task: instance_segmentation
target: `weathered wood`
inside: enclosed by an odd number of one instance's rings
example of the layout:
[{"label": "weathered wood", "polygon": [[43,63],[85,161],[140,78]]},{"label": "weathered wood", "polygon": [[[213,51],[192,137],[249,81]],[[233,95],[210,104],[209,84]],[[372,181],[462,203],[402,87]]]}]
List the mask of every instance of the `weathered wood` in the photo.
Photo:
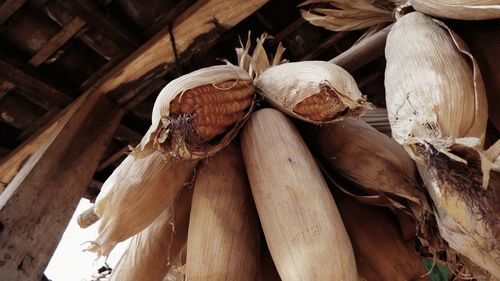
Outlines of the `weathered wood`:
[{"label": "weathered wood", "polygon": [[6,0],[0,7],[0,25],[1,25],[11,17],[17,10],[23,6],[26,1],[27,0]]},{"label": "weathered wood", "polygon": [[53,141],[47,140],[21,170],[0,196],[0,222],[2,226],[0,234],[0,276],[6,280],[34,280],[40,278],[68,223],[81,197],[84,193],[104,151],[118,125],[123,114],[118,105],[114,103],[105,96],[94,95],[85,100]]},{"label": "weathered wood", "polygon": [[88,25],[93,26],[104,33],[111,39],[119,45],[124,45],[130,47],[137,48],[141,43],[141,39],[131,33],[124,27],[110,18],[101,12],[93,1],[85,0],[76,0],[72,1],[62,0],[56,0],[67,9],[72,11],[76,15],[83,19]]},{"label": "weathered wood", "polygon": [[195,0],[179,0],[174,7],[173,7],[166,13],[157,20],[154,24],[147,28],[146,29],[144,33],[149,36],[151,36],[155,34],[169,25],[175,18],[188,9],[191,5],[195,3]]},{"label": "weathered wood", "polygon": [[298,19],[293,22],[277,34],[274,37],[271,41],[273,44],[277,44],[281,41],[287,36],[291,33],[296,30],[306,22],[302,17],[299,17]]},{"label": "weathered wood", "polygon": [[382,76],[382,78],[384,74],[384,70],[383,69],[379,69],[379,70],[372,72],[365,76],[361,79],[358,82],[358,87],[361,89],[377,79]]},{"label": "weathered wood", "polygon": [[[203,50],[219,37],[221,33],[232,27],[251,14],[267,2],[267,0],[238,1],[234,0],[210,0],[208,1],[199,1],[175,20],[172,29],[172,33],[175,39],[177,51],[180,57],[186,58],[193,54]],[[142,83],[149,79],[153,80],[162,77],[168,70],[172,69],[175,63],[175,57],[168,28],[161,31],[137,51],[117,67],[122,71],[113,73],[101,87],[102,91],[111,95],[116,98],[129,90],[138,80]]]},{"label": "weathered wood", "polygon": [[84,21],[78,17],[76,17],[63,27],[61,31],[52,38],[30,59],[28,63],[33,66],[36,67],[43,63],[47,59],[73,37],[79,30],[85,26],[85,21]]},{"label": "weathered wood", "polygon": [[18,129],[23,130],[27,128],[31,124],[37,121],[40,116],[44,114],[44,110],[19,96],[15,91],[1,99],[0,100],[0,120]]},{"label": "weathered wood", "polygon": [[349,34],[349,32],[339,32],[330,36],[322,42],[312,51],[304,56],[300,59],[302,61],[315,59],[317,57],[322,53],[329,48],[333,46],[338,42]]},{"label": "weathered wood", "polygon": [[128,153],[130,151],[129,146],[125,146],[107,158],[103,160],[102,160],[97,169],[97,171],[101,171],[103,170],[121,158],[127,155],[127,151]]},{"label": "weathered wood", "polygon": [[115,134],[115,138],[120,141],[127,143],[134,144],[138,144],[142,138],[142,135],[131,129],[123,125],[120,125]]},{"label": "weathered wood", "polygon": [[54,121],[56,117],[61,111],[61,108],[54,107],[45,113],[44,115],[34,122],[21,133],[17,138],[17,140],[22,141],[26,140],[26,139],[37,131],[41,128],[46,124],[50,123],[53,119]]},{"label": "weathered wood", "polygon": [[330,62],[340,66],[352,73],[354,71],[376,59],[384,54],[384,50],[387,36],[389,32],[392,25],[391,25],[362,40],[344,52],[329,61]]},{"label": "weathered wood", "polygon": [[0,83],[0,100],[11,90],[15,88],[15,85],[12,83],[8,81],[4,81]]},{"label": "weathered wood", "polygon": [[31,71],[28,66],[26,66],[19,62],[14,62],[3,57],[0,57],[0,76],[14,84],[23,91],[24,91],[32,95],[32,99],[36,99],[41,104],[45,105],[44,108],[50,108],[53,106],[64,107],[71,102],[71,98],[62,92],[58,90],[48,82]]}]

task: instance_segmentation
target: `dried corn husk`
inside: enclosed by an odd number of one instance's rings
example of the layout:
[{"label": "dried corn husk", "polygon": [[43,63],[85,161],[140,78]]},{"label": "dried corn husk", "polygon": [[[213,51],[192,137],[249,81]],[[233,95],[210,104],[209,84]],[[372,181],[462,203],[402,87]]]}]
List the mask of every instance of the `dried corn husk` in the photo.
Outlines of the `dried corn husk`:
[{"label": "dried corn husk", "polygon": [[441,235],[453,249],[498,278],[500,274],[500,250],[494,237],[498,237],[500,230],[498,192],[498,184],[489,183],[490,169],[495,166],[482,151],[486,128],[487,114],[487,104],[480,72],[474,59],[461,39],[442,23],[418,12],[414,12],[400,18],[395,24],[388,37],[386,48],[387,69],[385,74],[386,100],[393,137],[409,151],[412,157],[420,164],[419,170],[434,203]]},{"label": "dried corn husk", "polygon": [[301,62],[287,63],[271,67],[263,72],[256,80],[256,86],[261,94],[267,98],[273,106],[289,115],[310,123],[321,124],[334,122],[350,116],[357,117],[366,109],[371,107],[365,98],[360,92],[354,79],[347,71],[334,64],[322,61],[305,61]]},{"label": "dried corn husk", "polygon": [[168,207],[145,229],[131,239],[129,247],[120,259],[117,265],[112,272],[110,281],[134,281],[138,280],[145,281],[155,281],[162,280],[166,275],[186,243],[189,221],[189,217],[193,192],[191,188],[187,188],[180,191],[175,201]]},{"label": "dried corn husk", "polygon": [[323,27],[329,30],[336,31],[357,30],[394,21],[393,11],[397,5],[404,3],[404,1],[392,0],[358,0],[354,1],[350,0],[308,0],[298,6],[305,6],[310,4],[323,3],[329,3],[331,8],[314,8],[307,10],[301,10],[302,17],[312,24],[318,26]]},{"label": "dried corn husk", "polygon": [[163,281],[185,281],[186,270],[185,269],[186,260],[187,252],[187,245],[186,243],[176,258],[172,263],[170,269],[167,274],[163,279]]},{"label": "dried corn husk", "polygon": [[254,199],[268,246],[281,279],[286,281],[299,280],[357,280],[357,274],[353,251],[338,210],[318,167],[304,142],[296,129],[287,117],[274,109],[263,109],[253,114],[247,125],[242,131],[241,142],[244,159]]},{"label": "dried corn husk", "polygon": [[93,206],[91,207],[80,214],[77,218],[77,223],[79,224],[80,228],[86,228],[92,225],[99,220],[99,218],[95,213],[95,206]]},{"label": "dried corn husk", "polygon": [[191,281],[203,281],[226,280],[254,281],[258,272],[258,267],[260,247],[260,233],[257,216],[251,195],[238,142],[234,142],[212,158],[206,159],[197,174],[194,191],[188,238],[186,269],[187,279]]},{"label": "dried corn husk", "polygon": [[[138,148],[134,149],[134,154],[141,157],[149,154],[156,150],[163,152],[179,159],[196,159],[209,156],[215,153],[230,142],[237,134],[244,122],[249,117],[253,104],[253,86],[251,78],[246,71],[239,67],[228,64],[204,68],[182,76],[172,81],[163,88],[155,102],[152,114],[152,125]],[[209,100],[209,94],[219,92],[225,95],[224,100],[226,106],[218,108],[210,107],[203,107]],[[245,91],[245,96],[240,99],[229,101],[230,97],[236,98],[236,92]],[[192,100],[182,98],[191,90],[195,96]],[[189,112],[185,114],[182,109],[183,104],[189,103]],[[201,120],[201,114],[214,114],[205,116]],[[227,106],[235,107],[238,109],[230,110]],[[204,125],[197,125],[197,119]]]},{"label": "dried corn husk", "polygon": [[347,197],[341,197],[339,201],[339,210],[354,248],[357,266],[359,274],[367,280],[374,281],[381,280],[379,281],[391,280],[396,281],[421,280],[430,280],[427,278],[419,279],[419,277],[424,276],[426,273],[422,260],[418,255],[412,245],[404,242],[397,226],[395,218],[391,218],[391,214],[380,208],[368,206],[357,202]]},{"label": "dried corn husk", "polygon": [[172,157],[164,156],[159,152],[154,152],[147,157],[138,159],[130,155],[119,165],[103,185],[102,190],[96,199],[95,212],[100,218],[101,222],[97,239],[89,249],[101,255],[107,256],[116,244],[140,232],[155,220],[159,215],[172,201],[180,189],[191,179],[195,163],[173,161]]},{"label": "dried corn husk", "polygon": [[369,197],[378,196],[387,197],[386,203],[391,207],[406,209],[408,205],[406,201],[410,201],[430,211],[430,207],[417,181],[417,170],[413,161],[400,145],[385,135],[379,132],[361,120],[345,119],[345,120],[321,127],[315,126],[306,126],[304,134],[310,145],[329,169],[333,169],[336,173],[357,184],[366,190]]},{"label": "dried corn husk", "polygon": [[422,0],[410,0],[411,5],[418,11],[434,16],[445,18],[465,20],[483,20],[500,18],[500,2],[496,0]]}]

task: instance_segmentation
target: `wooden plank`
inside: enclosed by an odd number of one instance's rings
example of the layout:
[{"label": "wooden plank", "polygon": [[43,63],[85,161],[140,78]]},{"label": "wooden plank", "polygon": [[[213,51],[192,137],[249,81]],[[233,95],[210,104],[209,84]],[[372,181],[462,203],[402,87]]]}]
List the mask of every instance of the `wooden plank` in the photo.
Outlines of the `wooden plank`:
[{"label": "wooden plank", "polygon": [[8,81],[4,81],[0,83],[0,99],[1,99],[11,90],[15,88],[15,85],[12,83]]},{"label": "wooden plank", "polygon": [[132,34],[124,27],[110,18],[100,11],[98,6],[93,1],[85,0],[74,0],[70,1],[64,0],[56,0],[67,9],[72,11],[76,15],[83,19],[90,26],[92,26],[98,29],[104,33],[117,44],[135,48],[139,47],[142,40],[133,34]]},{"label": "wooden plank", "polygon": [[59,49],[76,34],[79,30],[85,26],[85,21],[78,17],[74,17],[68,24],[63,27],[61,31],[49,40],[28,62],[31,66],[37,67],[50,57],[54,53]]},{"label": "wooden plank", "polygon": [[5,280],[35,280],[40,278],[54,251],[81,197],[85,192],[95,170],[121,119],[123,112],[118,105],[105,96],[93,95],[84,102],[70,119],[65,127],[57,135],[52,142],[46,141],[42,146],[21,170],[0,196],[0,224],[2,225],[0,239],[0,275]]},{"label": "wooden plank", "polygon": [[47,109],[57,106],[63,108],[71,102],[71,98],[40,77],[26,66],[20,62],[14,62],[4,57],[0,57],[0,76],[14,84],[23,91],[29,94],[31,99],[36,99],[38,104]]},{"label": "wooden plank", "polygon": [[299,17],[298,19],[293,22],[277,34],[274,37],[271,41],[272,44],[277,44],[281,41],[287,36],[291,33],[296,30],[306,22],[302,17]]},{"label": "wooden plank", "polygon": [[391,25],[362,40],[347,50],[331,60],[329,62],[336,64],[342,67],[349,72],[353,73],[352,72],[369,63],[384,54],[384,50],[387,36],[389,32],[392,25]]},{"label": "wooden plank", "polygon": [[[217,39],[221,33],[237,24],[265,4],[267,0],[238,1],[234,0],[211,0],[207,1],[199,1],[175,20],[172,30],[175,39],[177,51],[180,57],[187,57],[194,53],[202,50],[213,41]],[[119,96],[126,92],[132,87],[134,82],[143,83],[147,80],[153,80],[161,77],[174,66],[175,60],[171,39],[167,28],[161,31],[136,52],[118,66],[119,72],[115,72],[107,78],[105,83],[101,86],[101,90],[114,96]]]},{"label": "wooden plank", "polygon": [[308,60],[312,60],[319,56],[322,53],[334,45],[349,34],[349,32],[339,32],[330,36],[322,42],[311,52],[307,54],[300,59],[302,61]]},{"label": "wooden plank", "polygon": [[6,0],[0,7],[0,25],[1,25],[11,17],[17,10],[23,6],[26,1],[27,0]]},{"label": "wooden plank", "polygon": [[128,145],[126,146],[125,146],[116,152],[114,153],[106,159],[102,160],[97,169],[97,171],[101,171],[103,170],[112,164],[117,161],[121,158],[127,155],[127,154],[130,150]]},{"label": "wooden plank", "polygon": [[51,121],[55,119],[57,115],[61,112],[60,108],[55,107],[50,110],[46,112],[43,116],[34,122],[20,134],[17,138],[17,140],[21,141],[25,141],[26,139],[37,131],[46,124],[50,123]]},{"label": "wooden plank", "polygon": [[192,5],[197,1],[194,0],[178,0],[175,6],[157,20],[154,24],[147,28],[144,33],[148,36],[152,36],[169,25],[175,18],[185,11]]}]

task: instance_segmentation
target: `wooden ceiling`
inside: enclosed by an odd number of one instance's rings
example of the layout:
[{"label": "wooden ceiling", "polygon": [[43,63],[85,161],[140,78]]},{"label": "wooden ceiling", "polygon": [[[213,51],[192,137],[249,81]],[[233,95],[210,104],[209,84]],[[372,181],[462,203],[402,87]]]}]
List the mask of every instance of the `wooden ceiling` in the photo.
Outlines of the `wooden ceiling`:
[{"label": "wooden ceiling", "polygon": [[[0,133],[0,156],[5,161],[10,153],[50,124],[64,109],[109,72],[154,38],[180,20],[188,9],[192,10],[203,1],[185,0],[180,1],[146,0],[103,0],[99,1],[83,0],[68,1],[62,0],[5,0],[0,7]],[[246,38],[248,31],[252,31],[252,41],[264,31],[275,37],[267,43],[271,49],[281,41],[287,49],[285,57],[292,61],[317,59],[328,60],[345,51],[361,36],[362,32],[349,32],[335,33],[311,25],[302,19],[297,6],[301,1],[274,0],[268,2],[232,28],[227,28],[214,21],[212,30],[192,41],[188,49],[174,51],[177,55],[174,63],[148,78],[135,81],[107,95],[130,110],[123,119],[94,176],[94,180],[89,188],[88,198],[95,196],[98,188],[125,156],[129,145],[136,145],[150,125],[150,113],[156,96],[161,88],[172,79],[196,69],[220,63],[219,58],[225,58],[235,63],[236,58],[234,50],[239,44],[239,38]],[[381,58],[353,73],[364,92],[372,96],[375,103],[383,104],[383,87],[382,78],[385,61]],[[172,48],[181,46],[183,38],[177,39],[172,35]]]}]

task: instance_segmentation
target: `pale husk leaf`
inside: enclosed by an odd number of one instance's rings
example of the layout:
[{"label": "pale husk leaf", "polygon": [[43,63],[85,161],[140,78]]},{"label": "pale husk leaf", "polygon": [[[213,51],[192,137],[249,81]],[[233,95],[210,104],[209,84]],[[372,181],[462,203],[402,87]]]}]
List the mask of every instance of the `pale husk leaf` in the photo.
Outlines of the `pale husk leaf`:
[{"label": "pale husk leaf", "polygon": [[463,20],[483,20],[500,18],[500,2],[497,0],[410,0],[411,5],[418,11],[434,16],[438,17]]},{"label": "pale husk leaf", "polygon": [[178,197],[173,204],[165,209],[150,225],[131,239],[129,247],[120,259],[117,265],[113,270],[109,281],[154,281],[161,280],[167,274],[174,264],[174,261],[179,254],[186,242],[192,193],[192,189],[187,188],[179,192]]},{"label": "pale husk leaf", "polygon": [[313,8],[309,10],[301,10],[302,17],[312,24],[318,26],[334,31],[338,31],[357,30],[367,28],[372,26],[386,23],[394,21],[393,10],[397,5],[405,1],[375,1],[367,0],[345,1],[340,0],[326,1],[318,1],[314,0],[303,2],[300,6],[318,3],[322,3],[326,2],[330,4],[331,8]]},{"label": "pale husk leaf", "polygon": [[194,186],[194,190],[187,245],[186,274],[188,280],[196,281],[236,280],[243,281],[255,281],[258,270],[260,238],[260,232],[257,215],[255,209],[238,142],[235,141],[211,158],[205,160],[198,171]]},{"label": "pale husk leaf", "polygon": [[343,115],[333,120],[321,121],[315,121],[304,117],[298,114],[293,111],[296,105],[305,99],[320,92],[322,86],[326,86],[333,90],[342,103],[348,107],[349,111],[359,115],[366,109],[371,107],[359,90],[353,77],[346,71],[337,65],[323,61],[304,61],[281,64],[270,68],[263,72],[257,79],[255,83],[258,91],[275,107],[289,115],[298,119],[315,124],[325,124],[334,122],[343,119]]},{"label": "pale husk leaf", "polygon": [[394,26],[388,36],[385,53],[388,61],[385,74],[386,100],[393,136],[395,140],[404,145],[419,143],[429,143],[433,145],[439,150],[446,151],[446,148],[457,142],[481,149],[484,141],[487,118],[487,105],[484,86],[477,64],[464,43],[459,37],[441,23],[421,13],[415,12],[402,17]]},{"label": "pale husk leaf", "polygon": [[[154,150],[163,151],[158,140],[161,136],[159,136],[162,128],[168,128],[170,123],[169,115],[170,113],[170,103],[177,95],[181,95],[186,91],[204,85],[213,85],[222,82],[232,80],[251,80],[250,76],[245,70],[240,67],[229,64],[223,65],[213,66],[201,69],[182,76],[170,82],[162,89],[155,102],[152,113],[152,124],[145,136],[139,145],[132,153],[139,158],[151,154]],[[176,158],[185,159],[198,159],[212,155],[228,144],[235,137],[246,120],[250,115],[253,106],[251,106],[246,115],[238,122],[215,144],[211,145],[207,144],[205,148],[192,150],[186,147],[166,152]]]},{"label": "pale husk leaf", "polygon": [[116,244],[138,233],[148,226],[172,201],[178,192],[192,177],[195,163],[183,162],[176,161],[170,157],[165,157],[159,152],[155,151],[148,156],[139,159],[129,155],[115,170],[103,185],[101,191],[96,200],[95,212],[100,218],[101,222],[98,237],[88,249],[106,257]]}]

